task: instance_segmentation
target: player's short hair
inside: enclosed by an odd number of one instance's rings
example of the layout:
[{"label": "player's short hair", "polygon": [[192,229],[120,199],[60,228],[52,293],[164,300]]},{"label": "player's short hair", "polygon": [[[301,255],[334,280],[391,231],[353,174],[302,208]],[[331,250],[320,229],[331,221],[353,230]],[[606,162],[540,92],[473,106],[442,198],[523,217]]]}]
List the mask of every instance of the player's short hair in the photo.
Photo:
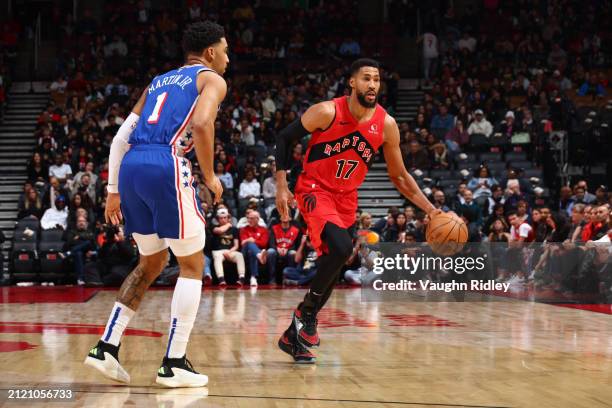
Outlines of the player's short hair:
[{"label": "player's short hair", "polygon": [[379,69],[380,65],[376,60],[368,58],[361,58],[356,60],[351,64],[350,71],[350,75],[352,76],[356,74],[362,67],[373,67]]},{"label": "player's short hair", "polygon": [[183,33],[182,46],[185,53],[199,53],[206,48],[220,41],[225,35],[224,28],[218,24],[208,20],[206,21],[196,22],[187,26]]}]

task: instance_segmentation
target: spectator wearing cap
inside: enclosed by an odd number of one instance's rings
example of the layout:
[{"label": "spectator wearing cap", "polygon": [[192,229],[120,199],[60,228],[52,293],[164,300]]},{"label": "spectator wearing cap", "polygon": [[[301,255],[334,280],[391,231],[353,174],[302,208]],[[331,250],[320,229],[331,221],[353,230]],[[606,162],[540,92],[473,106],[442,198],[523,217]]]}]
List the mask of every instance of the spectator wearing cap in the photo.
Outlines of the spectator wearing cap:
[{"label": "spectator wearing cap", "polygon": [[475,118],[468,128],[468,134],[470,135],[477,134],[481,134],[487,136],[485,137],[490,137],[493,132],[493,127],[491,123],[486,119],[482,110],[478,108],[474,113]]},{"label": "spectator wearing cap", "polygon": [[300,243],[300,231],[296,226],[291,224],[289,216],[286,215],[280,219],[280,223],[273,225],[270,229],[269,247],[267,251],[267,261],[270,283],[274,283],[276,279],[276,274],[277,262],[281,262],[286,266],[294,266],[295,262],[295,257],[297,249]]},{"label": "spectator wearing cap", "polygon": [[239,236],[237,228],[232,225],[231,219],[227,209],[223,208],[217,210],[216,217],[218,222],[218,226],[214,227],[212,231],[212,241],[211,245],[213,261],[215,270],[220,286],[225,286],[224,268],[223,263],[226,261],[235,263],[237,268],[240,284],[244,284],[245,272],[245,263],[243,255],[239,250]]},{"label": "spectator wearing cap", "polygon": [[247,264],[251,275],[250,284],[253,288],[257,286],[258,267],[258,263],[266,264],[266,250],[268,246],[269,236],[267,228],[259,225],[260,216],[258,212],[253,210],[247,216],[248,225],[240,230],[240,241],[242,248],[242,253]]},{"label": "spectator wearing cap", "polygon": [[505,115],[504,121],[500,124],[499,131],[501,133],[509,139],[511,138],[513,134],[520,131],[520,125],[515,122],[515,116],[513,111],[507,111]]},{"label": "spectator wearing cap", "polygon": [[54,229],[60,229],[64,230],[67,228],[68,210],[66,204],[66,200],[65,196],[60,195],[55,198],[55,206],[47,209],[43,215],[41,219],[41,228],[45,230]]}]

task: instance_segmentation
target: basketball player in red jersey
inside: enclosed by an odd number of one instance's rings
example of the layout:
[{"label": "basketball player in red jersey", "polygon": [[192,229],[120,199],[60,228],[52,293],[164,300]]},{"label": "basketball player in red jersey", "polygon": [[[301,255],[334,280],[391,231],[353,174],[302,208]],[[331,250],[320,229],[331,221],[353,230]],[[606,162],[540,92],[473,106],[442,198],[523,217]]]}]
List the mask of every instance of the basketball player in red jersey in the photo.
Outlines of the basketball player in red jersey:
[{"label": "basketball player in red jersey", "polygon": [[437,210],[421,191],[404,166],[400,148],[400,136],[397,124],[377,102],[380,85],[379,64],[370,59],[360,59],[351,64],[350,81],[351,95],[313,105],[302,116],[278,134],[276,147],[277,183],[276,204],[281,216],[286,216],[294,198],[287,185],[286,170],[289,166],[292,146],[308,134],[312,134],[303,163],[303,172],[299,177],[295,189],[295,199],[306,224],[311,242],[318,253],[317,272],[304,299],[295,310],[291,324],[281,337],[278,343],[281,349],[292,356],[297,363],[315,363],[315,356],[307,349],[320,344],[317,328],[317,314],[328,300],[339,277],[340,270],[352,253],[353,248],[351,235],[348,230],[353,224],[358,203],[357,190],[363,181],[379,148],[382,147],[390,179],[404,196],[431,216],[441,212]]}]

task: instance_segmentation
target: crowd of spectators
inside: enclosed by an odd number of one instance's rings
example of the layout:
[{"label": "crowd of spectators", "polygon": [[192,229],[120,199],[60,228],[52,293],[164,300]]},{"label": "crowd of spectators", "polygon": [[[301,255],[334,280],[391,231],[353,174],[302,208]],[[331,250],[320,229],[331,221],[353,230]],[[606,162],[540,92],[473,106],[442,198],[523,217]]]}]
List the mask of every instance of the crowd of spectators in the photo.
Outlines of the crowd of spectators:
[{"label": "crowd of spectators", "polygon": [[[210,208],[207,188],[197,187],[208,220],[205,278],[221,285],[266,283],[305,284],[314,276],[316,254],[297,219],[280,219],[274,205],[275,185],[274,141],[276,133],[313,103],[346,94],[346,62],[361,53],[359,25],[351,7],[329,3],[312,9],[267,10],[242,2],[235,8],[209,9],[192,4],[185,15],[149,9],[145,3],[109,3],[106,12],[106,24],[100,24],[87,10],[77,23],[68,15],[57,33],[66,50],[57,60],[57,77],[50,85],[53,99],[38,119],[38,146],[28,166],[28,178],[20,205],[20,217],[37,217],[43,229],[64,229],[66,246],[63,254],[73,266],[79,283],[118,283],[138,257],[131,241],[120,229],[103,224],[110,141],[145,86],[153,76],[180,65],[179,30],[186,22],[208,17],[223,22],[229,35],[231,64],[271,59],[327,58],[313,69],[292,69],[275,74],[228,72],[228,94],[216,121],[215,170],[225,187],[222,204]],[[494,147],[504,154],[512,149],[511,138],[517,134],[529,134],[521,149],[536,167],[548,166],[542,134],[564,127],[570,103],[563,93],[591,80],[602,62],[597,53],[603,39],[597,31],[583,34],[582,48],[563,57],[554,44],[566,44],[577,31],[533,27],[512,44],[491,33],[491,24],[481,24],[477,16],[515,17],[504,9],[468,10],[466,18],[455,19],[451,9],[427,34],[435,37],[437,56],[427,63],[430,86],[414,120],[400,124],[404,162],[439,209],[456,211],[468,224],[470,241],[557,240],[584,242],[603,238],[610,224],[599,211],[610,204],[607,187],[589,188],[586,180],[559,189],[559,194],[546,195],[551,179],[531,183],[517,167],[493,174],[487,161],[474,168],[462,168],[462,162],[471,152],[472,135],[482,135],[487,141],[501,134],[507,141]],[[359,273],[369,260],[363,244],[367,231],[376,231],[384,242],[423,242],[427,217],[408,203],[403,209],[391,208],[387,216],[377,220],[365,212],[356,213],[355,248],[344,276],[348,283],[359,283]],[[396,109],[398,75],[383,68],[380,102],[392,114]],[[516,16],[513,33],[538,18],[553,24],[563,2],[552,2],[550,8]],[[451,170],[462,177],[458,185],[446,188],[420,174],[433,170]],[[569,226],[575,211],[581,212],[580,233],[562,236],[551,224]],[[294,146],[289,182],[294,183],[300,170],[304,144]],[[606,13],[596,14],[588,8],[574,10],[574,24],[580,15],[599,27]],[[520,283],[528,277],[515,274],[498,278]],[[522,97],[519,106],[513,109],[508,101],[514,96]],[[546,208],[553,216],[541,216]]]},{"label": "crowd of spectators", "polygon": [[[609,91],[609,50],[611,33],[607,24],[612,12],[612,3],[608,1],[596,4],[567,0],[556,0],[527,5],[526,1],[505,2],[489,1],[479,8],[469,5],[459,13],[451,6],[444,10],[414,2],[393,2],[395,20],[410,21],[419,15],[425,29],[417,40],[422,52],[424,98],[411,122],[401,124],[405,164],[417,176],[429,172],[427,183],[421,183],[437,207],[455,211],[469,224],[469,241],[517,241],[585,243],[602,239],[609,241],[611,196],[606,185],[589,185],[584,179],[568,184],[560,183],[560,172],[547,138],[551,132],[561,130],[571,132],[577,121],[575,97],[586,96],[594,111],[605,102],[603,98]],[[415,215],[412,206],[403,210],[391,209],[385,224],[374,228],[388,241],[423,240],[423,219]],[[609,160],[609,145],[592,142],[588,143],[591,160]],[[532,273],[503,273],[497,278],[516,284],[526,283],[538,276]],[[485,157],[482,152],[498,152],[496,160],[467,161],[465,156]],[[495,162],[503,157],[521,157],[518,167],[508,160],[502,169]],[[540,179],[528,177],[525,167],[542,171]],[[446,175],[456,177],[456,184],[445,183]],[[436,181],[435,170],[440,176]]]},{"label": "crowd of spectators", "polygon": [[[57,62],[57,76],[50,86],[52,100],[40,115],[36,132],[37,146],[27,167],[28,178],[19,206],[19,218],[36,217],[43,230],[57,229],[64,231],[65,248],[62,254],[69,268],[74,268],[77,283],[109,283],[117,273],[117,258],[127,267],[136,261],[137,253],[121,247],[127,240],[121,229],[106,225],[104,219],[109,148],[114,135],[147,83],[156,75],[181,64],[182,55],[178,46],[182,26],[190,21],[206,18],[217,19],[225,24],[233,65],[259,59],[333,58],[320,68],[292,70],[286,73],[269,75],[228,73],[228,97],[219,111],[216,124],[215,169],[225,188],[221,205],[211,209],[209,191],[200,184],[197,190],[209,222],[206,276],[209,280],[215,270],[215,281],[224,286],[227,264],[235,264],[237,283],[255,285],[260,268],[268,277],[264,279],[283,281],[282,269],[276,266],[300,267],[308,244],[292,220],[280,220],[274,208],[275,185],[274,142],[277,132],[300,115],[313,103],[346,94],[346,71],[352,57],[362,52],[354,34],[360,30],[355,15],[340,10],[341,4],[330,4],[307,10],[291,8],[282,11],[255,8],[245,1],[233,8],[209,9],[193,4],[185,15],[147,9],[144,2],[124,4],[109,4],[106,15],[113,24],[100,24],[87,10],[77,23],[69,15],[59,26],[58,37],[65,46]],[[393,98],[398,75],[383,71],[385,102]],[[299,172],[303,145],[294,148],[293,183]],[[326,25],[328,37],[320,36],[321,25]],[[290,39],[284,35],[290,25],[294,34]],[[195,179],[201,180],[196,162]],[[135,20],[138,24],[121,24]],[[341,19],[344,24],[333,24]]]}]

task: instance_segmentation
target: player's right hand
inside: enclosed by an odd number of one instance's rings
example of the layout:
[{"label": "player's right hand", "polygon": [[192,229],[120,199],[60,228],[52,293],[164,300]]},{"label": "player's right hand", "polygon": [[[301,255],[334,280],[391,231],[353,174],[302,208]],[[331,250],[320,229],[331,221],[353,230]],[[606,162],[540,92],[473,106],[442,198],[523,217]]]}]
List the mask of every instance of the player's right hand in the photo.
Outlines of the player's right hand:
[{"label": "player's right hand", "polygon": [[294,196],[288,188],[277,188],[276,199],[276,206],[278,210],[280,217],[282,218],[286,216],[288,217],[290,216],[289,211],[289,207],[294,205]]},{"label": "player's right hand", "polygon": [[120,195],[117,193],[108,193],[105,206],[105,217],[106,223],[109,223],[113,225],[118,225],[122,220],[122,215],[120,205]]},{"label": "player's right hand", "polygon": [[206,185],[213,194],[214,196],[213,204],[217,204],[220,202],[223,192],[223,186],[221,182],[217,176],[216,175],[210,180],[205,180]]}]

